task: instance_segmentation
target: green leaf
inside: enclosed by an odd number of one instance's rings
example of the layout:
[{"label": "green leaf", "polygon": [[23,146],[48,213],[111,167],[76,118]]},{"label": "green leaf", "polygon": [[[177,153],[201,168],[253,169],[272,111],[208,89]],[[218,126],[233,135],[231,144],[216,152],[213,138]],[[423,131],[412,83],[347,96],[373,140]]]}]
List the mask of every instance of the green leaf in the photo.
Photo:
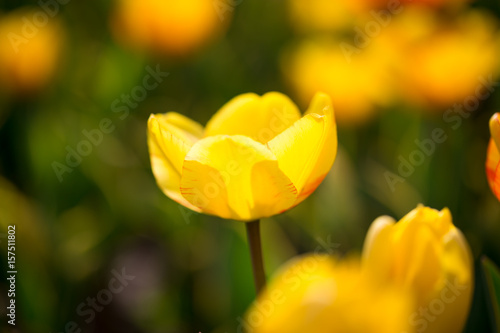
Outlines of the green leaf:
[{"label": "green leaf", "polygon": [[483,256],[482,260],[482,265],[485,278],[487,286],[489,305],[490,310],[494,327],[496,327],[496,332],[500,332],[500,271],[498,267],[487,257]]}]

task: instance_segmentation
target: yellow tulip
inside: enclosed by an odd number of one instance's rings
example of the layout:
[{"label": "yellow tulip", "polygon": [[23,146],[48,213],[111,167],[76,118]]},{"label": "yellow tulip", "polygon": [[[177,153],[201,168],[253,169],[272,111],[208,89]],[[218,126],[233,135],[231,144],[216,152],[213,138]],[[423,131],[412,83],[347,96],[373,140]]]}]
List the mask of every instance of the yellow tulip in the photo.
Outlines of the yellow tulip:
[{"label": "yellow tulip", "polygon": [[174,112],[151,115],[148,124],[148,140],[152,169],[159,186],[167,196],[192,210],[230,219],[249,221],[278,214],[296,205],[310,195],[323,180],[333,164],[337,149],[336,125],[330,99],[327,95],[318,92],[303,118],[294,103],[284,94],[273,92],[261,96],[251,93],[237,96],[226,104],[211,118],[205,129],[198,123]]},{"label": "yellow tulip", "polygon": [[486,172],[489,186],[499,201],[500,199],[500,171],[499,167],[500,163],[500,154],[499,150],[500,144],[500,113],[495,113],[490,120],[490,126],[491,138],[488,147],[487,151],[486,166]]},{"label": "yellow tulip", "polygon": [[460,333],[464,327],[469,311],[473,289],[473,261],[469,247],[462,233],[452,223],[451,215],[448,209],[438,211],[427,207],[419,206],[396,223],[392,218],[385,216],[379,218],[372,223],[366,238],[363,251],[363,265],[369,275],[378,283],[400,286],[412,294],[415,300],[415,307],[409,318],[410,325],[416,332],[437,333]]},{"label": "yellow tulip", "polygon": [[317,32],[334,32],[344,28],[351,27],[358,14],[363,11],[359,3],[364,0],[342,1],[320,0],[288,0],[288,10],[291,23],[295,30],[302,33]]},{"label": "yellow tulip", "polygon": [[62,30],[59,22],[41,10],[36,10],[26,7],[11,12],[0,18],[0,84],[7,92],[21,94],[37,92],[47,84],[54,75],[60,56],[62,45]]},{"label": "yellow tulip", "polygon": [[176,56],[185,56],[197,50],[219,35],[228,25],[234,10],[231,0],[117,0],[117,4],[111,19],[111,26],[113,34],[118,41],[127,46],[141,51],[154,52]]},{"label": "yellow tulip", "polygon": [[325,255],[313,254],[294,259],[276,273],[268,286],[247,311],[244,319],[239,319],[238,333],[245,329],[249,333],[299,333],[308,332],[321,333],[352,332],[375,333],[395,333],[410,332],[408,319],[412,308],[412,299],[408,294],[390,286],[382,287],[373,282],[369,276],[364,274],[357,258],[341,261]]},{"label": "yellow tulip", "polygon": [[355,54],[349,55],[342,51],[341,42],[321,39],[304,41],[288,51],[283,59],[282,72],[302,103],[308,102],[317,90],[324,91],[333,98],[337,121],[344,124],[355,125],[362,123],[373,117],[378,106],[391,103],[393,95],[393,89],[387,69],[387,62],[391,48],[389,43],[381,45],[382,39],[375,40],[371,45]]},{"label": "yellow tulip", "polygon": [[[471,0],[397,0],[393,0],[392,3],[400,4],[404,7],[414,5],[427,6],[432,8],[445,7],[453,8],[456,7],[461,7]],[[366,4],[375,7],[384,8],[388,6],[388,3],[391,3],[391,1],[383,0],[363,0]]]},{"label": "yellow tulip", "polygon": [[[417,11],[407,10],[397,17],[393,25],[388,27],[387,33],[392,35],[392,40],[400,46],[401,52],[399,61],[395,63],[400,79],[403,95],[411,102],[426,106],[431,105],[445,110],[455,103],[466,103],[469,97],[477,97],[477,90],[481,85],[481,78],[498,77],[498,60],[500,56],[500,35],[497,31],[498,22],[490,13],[479,11],[471,11],[459,17],[455,21],[444,23],[439,21],[434,13],[427,11]],[[410,34],[405,35],[407,26],[413,27]],[[421,26],[419,34],[415,34],[416,26]]]}]

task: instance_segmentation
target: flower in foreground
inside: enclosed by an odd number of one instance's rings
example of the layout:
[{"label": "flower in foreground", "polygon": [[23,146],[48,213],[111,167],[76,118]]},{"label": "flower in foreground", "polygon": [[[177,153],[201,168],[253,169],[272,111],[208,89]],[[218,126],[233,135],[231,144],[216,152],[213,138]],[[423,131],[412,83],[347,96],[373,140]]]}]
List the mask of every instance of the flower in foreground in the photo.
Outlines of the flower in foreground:
[{"label": "flower in foreground", "polygon": [[340,261],[326,255],[310,254],[292,260],[277,272],[268,286],[247,311],[244,319],[240,321],[239,333],[243,327],[249,333],[273,333],[277,332],[296,333],[308,332],[321,333],[352,332],[375,333],[393,333],[410,332],[408,319],[412,308],[412,299],[405,293],[391,286],[380,286],[373,282],[370,277],[363,272],[359,259],[355,258]]},{"label": "flower in foreground", "polygon": [[494,193],[498,200],[500,200],[500,171],[499,167],[500,163],[500,155],[499,151],[500,143],[500,113],[496,113],[491,117],[489,127],[490,125],[491,138],[488,147],[487,151],[486,166],[486,172],[489,185],[493,193]]},{"label": "flower in foreground", "polygon": [[463,235],[452,223],[449,209],[438,211],[427,207],[419,206],[396,223],[393,219],[383,216],[374,221],[369,230],[365,241],[362,260],[353,257],[341,261],[330,256],[313,254],[293,259],[276,273],[268,286],[259,296],[239,322],[249,333],[300,332],[332,333],[337,332],[396,332],[457,333],[462,331],[469,311],[473,288],[473,264],[469,247]]},{"label": "flower in foreground", "polygon": [[237,96],[221,108],[211,119],[205,128],[196,122],[174,112],[151,115],[148,124],[148,140],[152,169],[159,186],[167,196],[190,209],[228,219],[250,221],[278,214],[292,208],[310,195],[323,180],[333,164],[337,149],[336,125],[330,98],[325,94],[319,93],[314,97],[308,110],[302,118],[297,106],[285,95],[274,91],[261,96],[251,93]]},{"label": "flower in foreground", "polygon": [[366,238],[363,251],[363,267],[372,278],[382,284],[400,286],[412,294],[415,301],[414,311],[409,318],[410,323],[417,332],[436,333],[444,332],[455,333],[461,332],[465,324],[470,307],[473,288],[473,261],[469,247],[462,233],[453,224],[450,212],[446,208],[440,211],[419,205],[396,223],[392,218],[385,216],[379,218],[372,223]]}]

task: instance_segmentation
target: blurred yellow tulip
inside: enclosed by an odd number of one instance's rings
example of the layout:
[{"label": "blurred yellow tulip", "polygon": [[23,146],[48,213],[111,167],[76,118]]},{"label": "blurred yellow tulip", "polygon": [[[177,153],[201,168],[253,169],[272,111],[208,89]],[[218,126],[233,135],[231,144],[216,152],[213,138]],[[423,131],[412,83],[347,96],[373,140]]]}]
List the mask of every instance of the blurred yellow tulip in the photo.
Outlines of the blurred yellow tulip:
[{"label": "blurred yellow tulip", "polygon": [[114,36],[121,43],[139,51],[154,52],[174,56],[185,56],[192,53],[208,43],[224,31],[231,19],[234,9],[233,0],[117,0],[116,7],[111,18],[111,28]]},{"label": "blurred yellow tulip", "polygon": [[[367,24],[371,21],[381,24],[383,29],[397,16],[404,12],[418,8],[427,9],[435,12],[437,8],[459,9],[471,0],[359,0],[343,1],[321,0],[288,0],[288,15],[292,26],[298,33],[338,33],[344,30],[353,30]],[[372,29],[375,29],[372,24]]]},{"label": "blurred yellow tulip", "polygon": [[205,129],[199,124],[177,113],[171,113],[151,115],[148,124],[148,142],[152,168],[159,186],[168,197],[192,210],[230,219],[249,221],[278,214],[296,205],[310,195],[323,180],[333,164],[337,149],[336,125],[330,98],[321,92],[315,96],[306,114],[302,117],[296,105],[284,94],[273,92],[261,96],[251,93],[237,96],[226,104],[211,118]]},{"label": "blurred yellow tulip", "polygon": [[283,59],[282,72],[296,93],[302,104],[310,100],[316,91],[323,91],[331,96],[336,112],[336,118],[339,123],[350,124],[360,124],[372,118],[378,106],[388,104],[393,98],[393,88],[387,65],[388,56],[391,51],[390,45],[381,45],[379,40],[371,44],[364,49],[351,53],[343,51],[341,47],[343,42],[338,42],[323,40],[309,40],[300,44],[286,53]]},{"label": "blurred yellow tulip", "polygon": [[[456,103],[462,103],[467,98],[474,95],[481,83],[478,78],[498,77],[498,60],[500,56],[500,36],[497,32],[497,21],[487,12],[473,11],[463,15],[453,22],[439,22],[435,19],[430,18],[433,14],[423,11],[415,11],[407,10],[398,17],[393,26],[388,27],[388,32],[401,49],[401,55],[396,65],[397,71],[401,76],[400,80],[403,93],[410,102],[425,106],[430,105],[445,109]],[[422,25],[430,24],[427,28]],[[405,30],[409,26],[414,28]],[[411,32],[405,35],[407,31]]]},{"label": "blurred yellow tulip", "polygon": [[473,259],[468,245],[463,235],[452,223],[451,214],[447,208],[440,211],[419,205],[397,223],[391,218],[384,215],[373,222],[366,237],[363,252],[363,265],[369,275],[379,283],[399,286],[413,294],[416,304],[409,319],[410,324],[416,332],[437,333],[462,333],[469,311],[473,289]]},{"label": "blurred yellow tulip", "polygon": [[413,6],[417,5],[431,7],[431,8],[446,7],[455,8],[460,7],[471,1],[469,0],[388,0],[362,0],[368,5],[379,8],[388,6],[388,3],[397,3],[403,6],[407,6],[411,5]]},{"label": "blurred yellow tulip", "polygon": [[54,75],[60,56],[63,38],[61,26],[57,19],[51,17],[41,10],[37,10],[29,8],[21,8],[0,17],[0,84],[8,93],[21,94],[35,93],[45,86]]},{"label": "blurred yellow tulip", "polygon": [[490,126],[491,138],[488,147],[487,151],[486,166],[486,172],[489,185],[492,191],[499,201],[500,199],[500,171],[499,167],[500,163],[500,154],[499,150],[500,144],[500,113],[495,113],[490,120]]},{"label": "blurred yellow tulip", "polygon": [[343,28],[350,27],[356,19],[356,15],[363,10],[358,4],[364,0],[344,1],[318,0],[288,0],[288,10],[291,23],[295,30],[302,33],[317,32],[333,32]]},{"label": "blurred yellow tulip", "polygon": [[314,254],[293,259],[277,272],[268,286],[247,311],[244,319],[239,319],[238,333],[244,329],[249,333],[274,333],[278,332],[295,333],[311,332],[318,333],[348,333],[352,332],[375,333],[394,333],[411,332],[408,319],[413,306],[412,299],[408,294],[390,286],[382,287],[372,282],[371,278],[363,273],[358,259],[353,258],[341,261],[325,255]]}]

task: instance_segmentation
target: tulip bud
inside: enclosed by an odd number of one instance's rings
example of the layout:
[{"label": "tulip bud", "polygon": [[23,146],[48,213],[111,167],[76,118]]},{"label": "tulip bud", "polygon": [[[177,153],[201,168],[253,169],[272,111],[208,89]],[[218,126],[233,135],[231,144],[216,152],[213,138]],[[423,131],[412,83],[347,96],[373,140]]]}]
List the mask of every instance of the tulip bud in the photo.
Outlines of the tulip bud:
[{"label": "tulip bud", "polygon": [[473,261],[469,247],[462,233],[452,223],[450,211],[446,208],[440,211],[419,205],[397,223],[391,218],[384,216],[379,218],[372,223],[366,238],[363,251],[363,265],[367,273],[378,283],[399,286],[411,293],[415,300],[415,307],[408,319],[413,331],[426,333],[441,332],[458,333],[462,331],[469,311],[473,289]]}]

